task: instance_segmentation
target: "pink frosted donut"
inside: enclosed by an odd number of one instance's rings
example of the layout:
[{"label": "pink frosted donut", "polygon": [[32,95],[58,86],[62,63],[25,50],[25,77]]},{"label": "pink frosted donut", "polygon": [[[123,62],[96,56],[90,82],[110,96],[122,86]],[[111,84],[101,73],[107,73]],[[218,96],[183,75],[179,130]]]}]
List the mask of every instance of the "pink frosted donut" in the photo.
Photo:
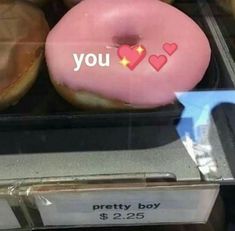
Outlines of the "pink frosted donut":
[{"label": "pink frosted donut", "polygon": [[[209,65],[211,50],[208,40],[203,32],[195,22],[179,10],[165,3],[155,0],[85,0],[70,10],[52,30],[47,38],[46,47],[46,57],[51,79],[56,88],[67,100],[76,105],[106,108],[152,108],[174,102],[176,92],[191,90],[202,78]],[[142,61],[135,59],[137,54],[142,57]],[[75,57],[81,61],[79,69]],[[107,65],[98,65],[98,56],[102,63]],[[109,62],[105,58],[108,53],[110,57]],[[131,65],[137,61],[138,65]]]}]

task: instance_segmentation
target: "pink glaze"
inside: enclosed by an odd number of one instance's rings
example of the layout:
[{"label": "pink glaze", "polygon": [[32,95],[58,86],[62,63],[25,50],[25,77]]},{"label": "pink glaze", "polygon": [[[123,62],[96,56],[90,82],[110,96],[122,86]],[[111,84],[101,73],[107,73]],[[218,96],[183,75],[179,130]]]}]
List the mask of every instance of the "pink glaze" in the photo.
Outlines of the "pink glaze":
[{"label": "pink glaze", "polygon": [[[53,29],[48,36],[46,46],[46,56],[49,70],[53,80],[76,91],[85,90],[102,96],[107,98],[120,100],[138,107],[152,107],[171,103],[175,98],[175,92],[190,90],[201,80],[209,64],[211,52],[208,40],[198,25],[182,12],[167,4],[156,0],[85,0],[70,10]],[[140,38],[138,44],[142,45],[146,48],[147,52],[145,59],[132,71],[128,68],[120,65],[120,59],[117,54],[117,38],[125,38],[128,36]],[[74,72],[75,64],[73,57],[74,53],[80,54],[85,53],[103,54],[110,53],[111,57],[111,66],[106,68],[97,66],[95,67],[89,67],[83,64],[78,72]],[[158,72],[149,64],[149,57],[152,55],[165,55],[168,60],[167,64]],[[163,43],[175,43],[178,47],[177,51],[171,56],[163,50]],[[122,43],[123,39],[119,39]]]}]

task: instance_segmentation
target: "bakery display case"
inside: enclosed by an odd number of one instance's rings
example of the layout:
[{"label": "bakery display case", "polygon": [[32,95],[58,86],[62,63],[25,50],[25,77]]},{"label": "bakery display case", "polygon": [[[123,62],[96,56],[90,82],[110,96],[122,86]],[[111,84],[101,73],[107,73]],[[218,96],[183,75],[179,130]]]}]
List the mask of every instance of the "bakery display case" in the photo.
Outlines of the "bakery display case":
[{"label": "bakery display case", "polygon": [[0,183],[0,230],[22,230],[64,228],[76,228],[113,227],[125,230],[133,226],[164,230],[209,230],[214,231],[233,230],[235,222],[233,217],[235,174],[235,30],[235,7],[233,1],[187,0],[164,1],[156,0],[83,0],[79,1],[59,0],[0,0],[0,7]]}]

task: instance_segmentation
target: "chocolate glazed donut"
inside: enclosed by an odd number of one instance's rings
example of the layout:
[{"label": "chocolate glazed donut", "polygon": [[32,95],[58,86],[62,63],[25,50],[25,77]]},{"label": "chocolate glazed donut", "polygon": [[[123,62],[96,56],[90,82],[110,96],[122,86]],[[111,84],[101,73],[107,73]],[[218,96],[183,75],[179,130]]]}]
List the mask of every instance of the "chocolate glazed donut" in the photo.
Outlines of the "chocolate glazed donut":
[{"label": "chocolate glazed donut", "polygon": [[43,54],[44,43],[49,29],[44,17],[43,13],[32,5],[26,2],[17,0],[1,0],[0,3],[0,77],[0,109],[3,109],[11,105],[16,104],[32,85],[35,81]]},{"label": "chocolate glazed donut", "polygon": [[[74,105],[86,107],[108,109],[140,109],[153,108],[173,103],[176,98],[175,93],[193,89],[202,79],[209,65],[211,53],[209,42],[202,30],[193,20],[177,9],[168,4],[154,0],[95,0],[84,0],[68,12],[49,34],[46,44],[46,58],[52,82],[60,94]],[[80,69],[76,69],[74,57],[75,52],[79,57],[82,53],[84,57],[92,52],[93,59],[99,56],[104,57],[108,53],[110,57],[110,66],[87,65],[82,58]],[[132,54],[138,52],[145,52],[146,57],[133,68],[131,55],[126,53],[125,48]]]},{"label": "chocolate glazed donut", "polygon": [[217,0],[217,3],[221,6],[228,12],[232,13],[235,18],[235,1],[233,0]]},{"label": "chocolate glazed donut", "polygon": [[33,3],[39,6],[43,6],[47,3],[53,1],[51,0],[26,0]]}]

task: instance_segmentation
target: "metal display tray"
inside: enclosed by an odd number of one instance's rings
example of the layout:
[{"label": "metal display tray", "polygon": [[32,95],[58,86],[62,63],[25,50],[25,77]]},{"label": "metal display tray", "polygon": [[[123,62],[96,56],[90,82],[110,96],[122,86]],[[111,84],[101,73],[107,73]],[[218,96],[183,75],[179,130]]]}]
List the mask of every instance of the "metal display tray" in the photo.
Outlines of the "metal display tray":
[{"label": "metal display tray", "polygon": [[[177,101],[173,104],[152,110],[136,111],[114,111],[110,112],[94,111],[83,111],[73,107],[59,96],[50,82],[45,63],[42,67],[37,81],[29,93],[16,105],[7,110],[0,113],[0,155],[12,154],[31,153],[60,152],[119,150],[130,150],[159,147],[179,139],[175,129],[178,122],[184,109],[183,105]],[[223,74],[220,69],[221,63],[216,47],[213,47],[213,53],[210,65],[202,81],[196,86],[195,91],[212,90],[219,89]],[[178,1],[177,6],[193,17],[204,29],[207,33],[211,41],[212,46],[214,46],[214,42],[207,27],[204,19],[200,13],[200,7],[196,4],[187,4],[186,1]],[[142,139],[144,135],[147,139]]]},{"label": "metal display tray", "polygon": [[[0,164],[0,181],[5,182],[20,179],[39,179],[44,178],[83,175],[116,174],[150,173],[168,172],[176,175],[177,180],[189,181],[202,180],[197,167],[185,149],[175,129],[183,109],[182,105],[178,103],[155,110],[132,112],[90,112],[80,111],[67,104],[56,92],[49,81],[48,75],[44,66],[41,71],[40,77],[31,91],[19,104],[0,114],[0,143],[1,147]],[[213,53],[211,64],[202,82],[196,88],[201,90],[234,89],[231,79],[231,76],[226,65],[226,61],[218,48],[220,42],[214,34],[207,17],[202,14],[200,4],[184,1],[176,1],[176,5],[197,21],[207,34],[211,42]],[[220,109],[214,117],[210,134],[211,143],[214,148],[214,154],[220,167],[221,180],[233,181],[233,177],[227,155],[231,156],[231,149],[224,151],[224,140],[231,140],[231,132],[226,133],[226,121]],[[216,124],[222,120],[222,128]],[[207,10],[203,5],[203,11]]]}]

